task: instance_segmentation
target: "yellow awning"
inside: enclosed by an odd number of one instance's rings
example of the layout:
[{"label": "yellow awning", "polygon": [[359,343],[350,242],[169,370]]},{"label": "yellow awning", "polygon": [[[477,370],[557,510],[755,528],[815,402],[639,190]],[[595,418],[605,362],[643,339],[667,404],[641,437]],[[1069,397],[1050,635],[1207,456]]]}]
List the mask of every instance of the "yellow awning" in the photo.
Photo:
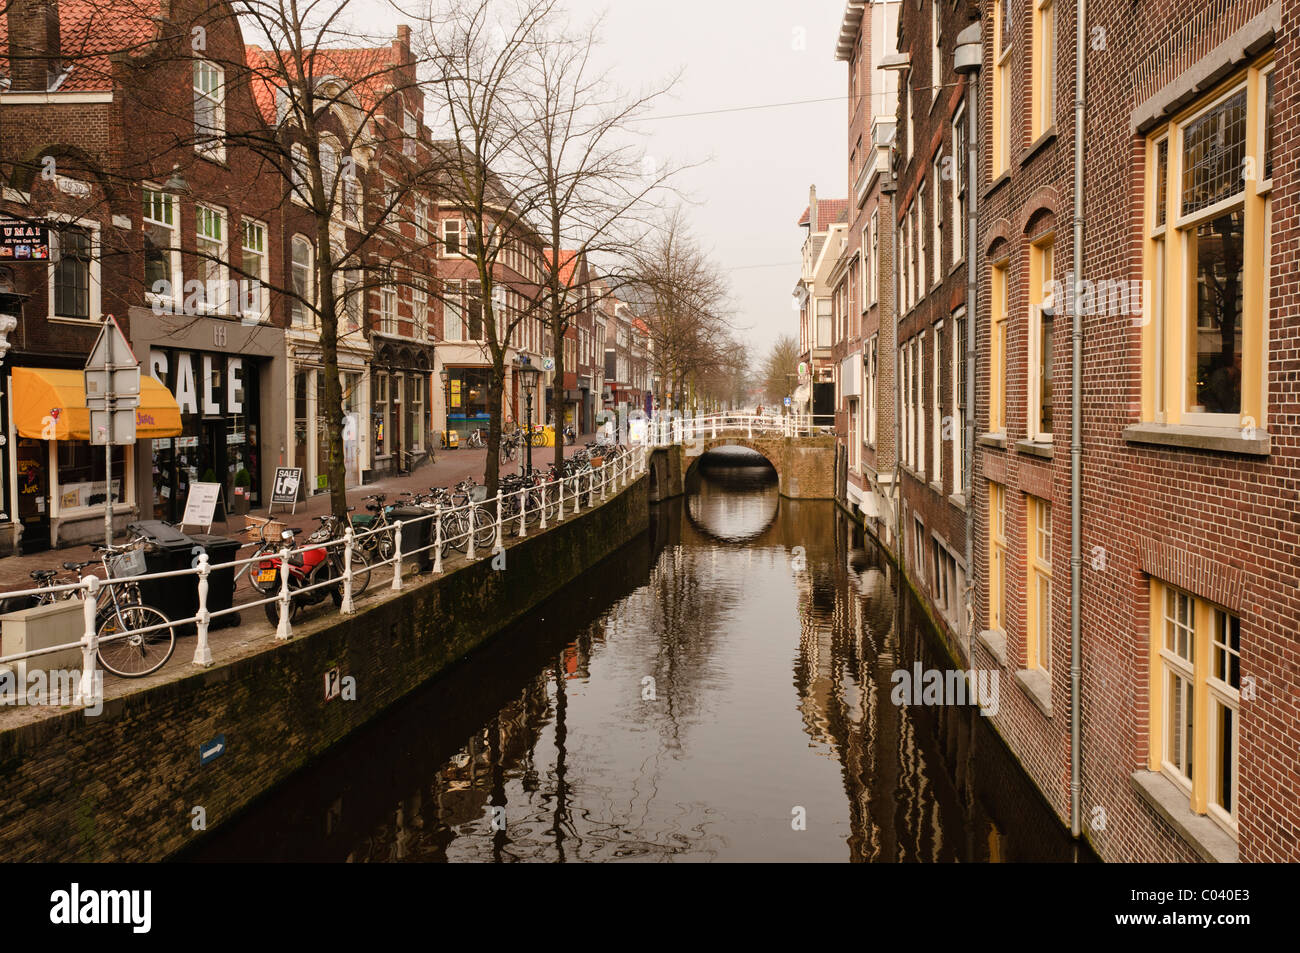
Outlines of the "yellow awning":
[{"label": "yellow awning", "polygon": [[[16,430],[22,437],[47,440],[90,440],[89,412],[85,405],[83,372],[79,370],[15,367],[12,372],[11,386]],[[181,434],[182,428],[179,408],[173,395],[155,378],[142,374],[140,401],[136,414],[137,439],[169,437]]]}]

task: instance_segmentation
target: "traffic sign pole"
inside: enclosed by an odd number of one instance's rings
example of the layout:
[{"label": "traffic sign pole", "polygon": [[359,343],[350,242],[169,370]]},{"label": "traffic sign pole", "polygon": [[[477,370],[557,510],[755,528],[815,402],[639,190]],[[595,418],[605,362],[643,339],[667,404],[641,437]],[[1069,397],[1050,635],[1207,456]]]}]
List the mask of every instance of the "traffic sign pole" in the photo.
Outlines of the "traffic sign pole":
[{"label": "traffic sign pole", "polygon": [[106,465],[105,470],[106,482],[104,522],[105,526],[105,545],[110,548],[113,542],[113,503],[112,480],[113,420],[115,405],[115,395],[112,379],[113,368],[112,363],[113,335],[107,334],[105,344],[105,376],[109,386],[105,394],[106,424],[106,439],[105,443]]}]

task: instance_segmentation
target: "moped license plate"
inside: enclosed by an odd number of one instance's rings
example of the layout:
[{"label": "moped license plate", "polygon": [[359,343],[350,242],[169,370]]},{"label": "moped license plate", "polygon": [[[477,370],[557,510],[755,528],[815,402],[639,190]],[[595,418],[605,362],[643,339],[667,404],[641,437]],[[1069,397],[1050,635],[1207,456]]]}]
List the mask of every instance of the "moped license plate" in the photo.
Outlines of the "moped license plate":
[{"label": "moped license plate", "polygon": [[277,573],[275,569],[264,569],[259,572],[257,579],[261,583],[266,583],[273,582],[276,578]]}]

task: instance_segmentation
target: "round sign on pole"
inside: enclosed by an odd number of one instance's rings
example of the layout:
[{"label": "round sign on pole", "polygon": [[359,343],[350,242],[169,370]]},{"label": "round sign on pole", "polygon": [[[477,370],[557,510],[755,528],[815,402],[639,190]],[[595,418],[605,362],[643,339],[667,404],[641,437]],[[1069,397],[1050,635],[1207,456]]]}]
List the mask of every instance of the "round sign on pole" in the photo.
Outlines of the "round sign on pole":
[{"label": "round sign on pole", "polygon": [[806,376],[807,372],[807,366],[806,362],[801,361],[798,366],[798,372],[800,377]]}]

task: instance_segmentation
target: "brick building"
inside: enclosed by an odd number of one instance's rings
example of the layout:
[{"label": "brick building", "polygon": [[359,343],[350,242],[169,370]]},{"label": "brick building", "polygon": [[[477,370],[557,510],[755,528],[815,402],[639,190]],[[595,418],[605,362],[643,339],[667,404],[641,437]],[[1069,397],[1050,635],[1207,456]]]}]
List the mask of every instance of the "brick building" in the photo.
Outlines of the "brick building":
[{"label": "brick building", "polygon": [[880,68],[887,58],[895,56],[899,3],[848,3],[836,47],[836,59],[848,63],[848,198],[843,244],[830,276],[832,288],[832,364],[836,387],[836,430],[840,447],[836,485],[843,503],[863,517],[875,534],[889,545],[894,529],[891,517],[895,474],[894,380],[895,328],[891,215],[895,179],[889,155],[894,136],[898,97],[897,74]]},{"label": "brick building", "polygon": [[818,414],[823,424],[832,424],[835,410],[835,376],[832,353],[835,341],[834,292],[831,276],[837,264],[847,228],[848,201],[841,199],[821,199],[814,184],[809,190],[809,203],[796,224],[806,232],[801,247],[801,272],[793,292],[799,315],[799,357],[801,368],[799,381],[790,380],[787,394],[792,400],[791,412],[801,414]]}]

